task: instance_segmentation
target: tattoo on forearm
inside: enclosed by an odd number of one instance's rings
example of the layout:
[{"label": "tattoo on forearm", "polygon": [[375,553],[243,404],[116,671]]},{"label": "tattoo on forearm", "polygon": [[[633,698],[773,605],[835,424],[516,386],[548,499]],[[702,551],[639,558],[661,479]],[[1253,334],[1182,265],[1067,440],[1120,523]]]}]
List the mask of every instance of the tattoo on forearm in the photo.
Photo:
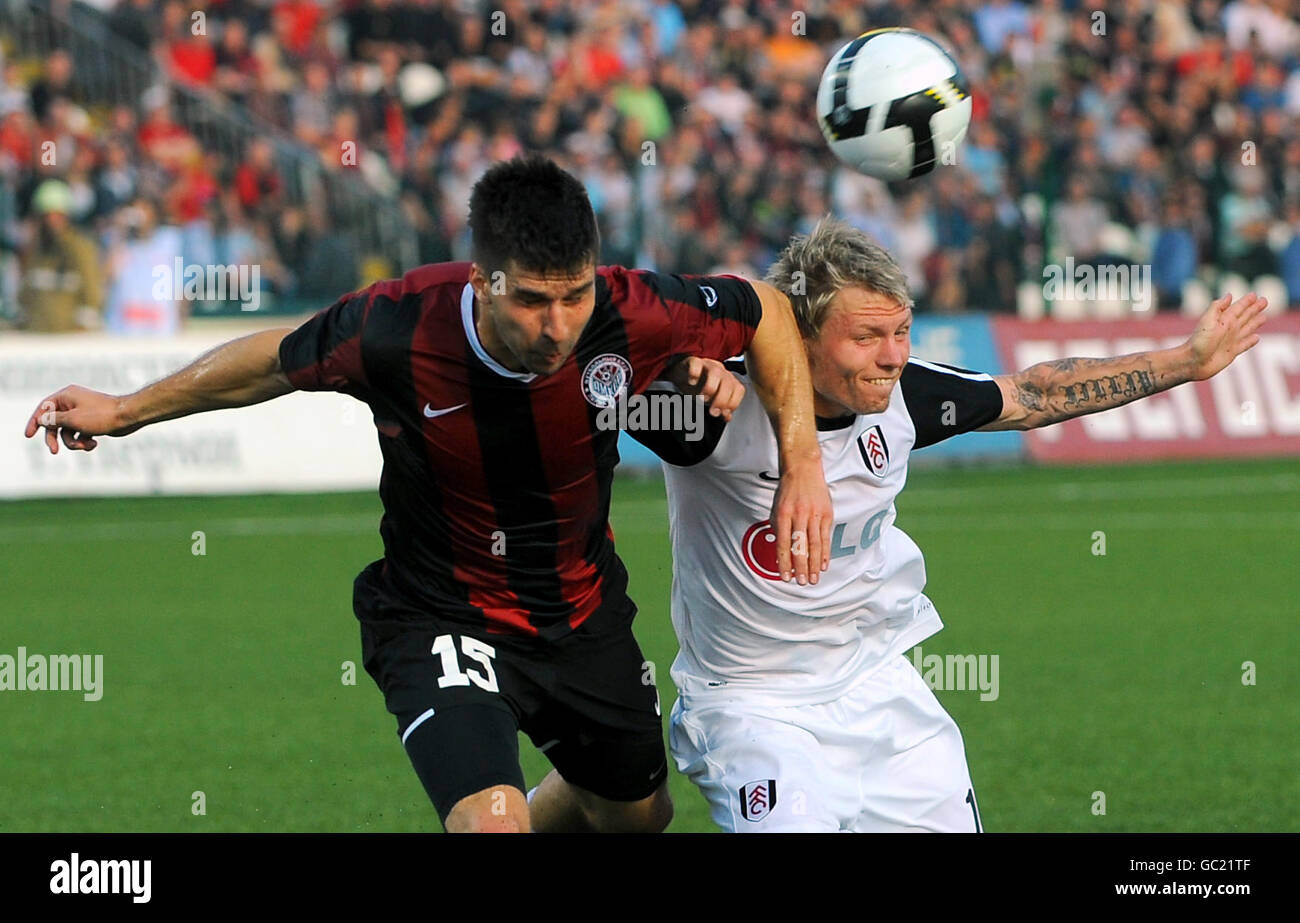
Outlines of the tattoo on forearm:
[{"label": "tattoo on forearm", "polygon": [[1027,410],[1035,412],[1043,411],[1046,407],[1045,397],[1041,388],[1033,382],[1021,380],[1017,385],[1017,396],[1021,405]]},{"label": "tattoo on forearm", "polygon": [[[1065,359],[1042,363],[1027,370],[1017,381],[1017,397],[1028,415],[1031,426],[1044,426],[1082,415],[1116,407],[1161,391],[1168,387],[1159,385],[1149,362],[1132,357],[1123,357],[1115,359]],[[1090,371],[1095,377],[1084,378]]]},{"label": "tattoo on forearm", "polygon": [[[1157,392],[1150,371],[1136,370],[1130,372],[1085,380],[1081,382],[1061,385],[1064,398],[1063,408],[1073,409],[1089,404],[1103,404],[1107,407],[1118,406],[1131,400]],[[1104,409],[1095,407],[1091,409]]]}]

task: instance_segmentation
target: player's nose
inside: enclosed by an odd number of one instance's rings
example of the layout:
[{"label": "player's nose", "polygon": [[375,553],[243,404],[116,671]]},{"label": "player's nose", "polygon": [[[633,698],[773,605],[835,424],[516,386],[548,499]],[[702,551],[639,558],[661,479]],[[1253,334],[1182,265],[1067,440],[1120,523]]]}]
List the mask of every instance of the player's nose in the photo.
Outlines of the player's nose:
[{"label": "player's nose", "polygon": [[904,344],[891,337],[886,337],[876,357],[877,364],[883,369],[889,371],[895,371],[902,366],[906,359],[907,350]]},{"label": "player's nose", "polygon": [[544,336],[557,343],[562,343],[568,341],[569,329],[569,322],[562,302],[557,301],[550,304],[547,309],[543,321],[542,332]]}]

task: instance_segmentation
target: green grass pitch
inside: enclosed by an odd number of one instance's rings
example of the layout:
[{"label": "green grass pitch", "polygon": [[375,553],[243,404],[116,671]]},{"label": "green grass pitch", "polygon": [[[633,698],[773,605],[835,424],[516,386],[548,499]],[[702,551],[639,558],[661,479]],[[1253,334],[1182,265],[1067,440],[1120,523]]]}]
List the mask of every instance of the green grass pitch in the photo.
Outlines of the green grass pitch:
[{"label": "green grass pitch", "polygon": [[[999,655],[999,697],[982,702],[977,691],[939,691],[962,731],[983,818],[989,831],[1275,831],[1300,829],[1300,566],[1300,464],[1279,460],[1081,468],[914,468],[899,502],[899,522],[927,555],[928,588],[947,627],[923,645],[924,652]],[[400,746],[380,694],[362,668],[350,596],[353,576],[380,552],[375,494],[36,501],[0,503],[0,552],[4,559],[0,654],[98,653],[104,656],[104,697],[88,703],[76,692],[0,692],[4,745],[0,768],[0,831],[428,831],[440,826]],[[677,649],[667,613],[671,572],[662,481],[622,477],[617,483],[613,522],[639,608],[637,635],[657,670],[665,712],[675,697],[667,670]],[[714,830],[699,793],[673,770],[674,831]],[[546,761],[521,736],[521,757],[530,786],[546,772]],[[191,554],[195,531],[205,532],[206,555]],[[345,661],[356,664],[355,686],[342,682]],[[203,792],[207,813],[193,814],[195,792]],[[1105,534],[1105,555],[1093,554],[1097,531]],[[1254,684],[1242,683],[1247,661],[1254,664]]]}]

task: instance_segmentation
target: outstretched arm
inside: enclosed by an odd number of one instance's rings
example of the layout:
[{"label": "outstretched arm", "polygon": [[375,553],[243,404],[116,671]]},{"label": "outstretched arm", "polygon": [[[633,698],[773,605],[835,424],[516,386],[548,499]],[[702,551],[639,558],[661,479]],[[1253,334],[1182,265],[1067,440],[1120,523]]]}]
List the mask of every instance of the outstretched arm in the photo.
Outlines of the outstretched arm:
[{"label": "outstretched arm", "polygon": [[[772,522],[777,534],[778,563],[783,579],[788,579],[793,548],[793,572],[799,584],[818,581],[818,574],[829,566],[832,516],[829,492],[825,481],[816,429],[811,378],[803,345],[788,297],[769,283],[749,280],[762,304],[762,317],[747,351],[747,363],[755,393],[771,419],[777,438],[781,480],[773,503]],[[807,548],[794,537],[803,532]]]},{"label": "outstretched arm", "polygon": [[1067,358],[1038,364],[1013,375],[994,376],[1003,394],[1003,413],[980,430],[1028,430],[1116,407],[1188,382],[1208,379],[1230,364],[1236,356],[1258,344],[1257,330],[1263,322],[1267,301],[1251,293],[1232,303],[1229,294],[1212,303],[1189,339],[1180,346],[1111,358]]},{"label": "outstretched arm", "polygon": [[97,446],[96,435],[125,436],[149,424],[209,410],[252,405],[287,393],[295,389],[280,367],[279,344],[292,328],[277,328],[242,337],[214,348],[184,368],[127,396],[109,395],[72,384],[43,399],[26,422],[25,437],[32,438],[41,427],[51,454],[57,454],[59,438],[69,449],[91,451]]}]

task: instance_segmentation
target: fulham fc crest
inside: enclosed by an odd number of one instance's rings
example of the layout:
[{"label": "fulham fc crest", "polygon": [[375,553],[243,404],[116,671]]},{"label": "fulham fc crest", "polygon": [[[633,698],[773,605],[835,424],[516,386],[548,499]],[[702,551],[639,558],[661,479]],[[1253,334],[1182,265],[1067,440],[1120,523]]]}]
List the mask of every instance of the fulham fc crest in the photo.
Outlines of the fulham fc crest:
[{"label": "fulham fc crest", "polygon": [[883,477],[888,468],[889,462],[889,451],[880,425],[876,424],[861,434],[858,440],[858,445],[860,453],[868,470],[877,477]]},{"label": "fulham fc crest", "polygon": [[761,821],[765,817],[774,809],[777,797],[776,780],[770,779],[749,782],[740,788],[739,793],[742,816],[748,821],[753,822]]}]

